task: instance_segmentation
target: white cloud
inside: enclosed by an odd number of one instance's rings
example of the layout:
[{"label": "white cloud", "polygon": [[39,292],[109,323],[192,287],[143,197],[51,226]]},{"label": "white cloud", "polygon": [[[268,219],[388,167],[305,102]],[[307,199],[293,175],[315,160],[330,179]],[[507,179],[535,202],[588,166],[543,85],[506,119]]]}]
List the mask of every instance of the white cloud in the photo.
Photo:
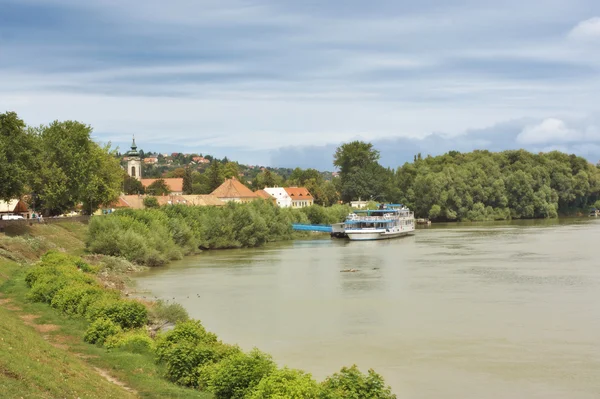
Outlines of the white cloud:
[{"label": "white cloud", "polygon": [[600,17],[594,17],[587,20],[582,21],[575,26],[569,33],[569,37],[576,39],[586,40],[593,39],[600,39]]},{"label": "white cloud", "polygon": [[592,125],[579,129],[569,127],[565,121],[555,118],[547,118],[538,124],[526,126],[517,137],[517,142],[524,144],[539,144],[558,145],[564,143],[600,141],[600,131],[596,126]]}]

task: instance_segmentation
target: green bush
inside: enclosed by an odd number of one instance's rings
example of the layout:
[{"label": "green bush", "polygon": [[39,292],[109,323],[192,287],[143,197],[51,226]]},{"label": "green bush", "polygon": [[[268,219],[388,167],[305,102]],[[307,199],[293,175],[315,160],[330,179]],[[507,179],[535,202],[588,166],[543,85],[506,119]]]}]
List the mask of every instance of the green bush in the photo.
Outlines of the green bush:
[{"label": "green bush", "polygon": [[156,197],[152,196],[147,196],[143,199],[143,203],[146,208],[157,208],[160,206]]},{"label": "green bush", "polygon": [[244,399],[257,386],[260,380],[272,373],[276,368],[275,364],[270,356],[255,349],[247,354],[241,352],[228,357],[216,364],[212,373],[211,379],[208,383],[208,390],[212,392],[216,399]]},{"label": "green bush", "polygon": [[156,339],[156,353],[158,361],[164,361],[169,350],[173,345],[188,342],[195,345],[200,343],[211,344],[216,344],[218,341],[216,335],[207,331],[198,320],[190,320],[178,323],[173,329],[163,334],[160,334]]},{"label": "green bush", "polygon": [[174,323],[183,322],[189,320],[189,316],[187,312],[183,306],[177,303],[172,303],[168,304],[161,300],[157,300],[154,304],[150,310],[149,315],[150,319],[155,323],[166,322],[176,324]]},{"label": "green bush", "polygon": [[79,311],[79,306],[82,300],[87,296],[98,297],[102,295],[103,291],[101,288],[88,285],[74,284],[76,285],[68,285],[57,292],[52,299],[51,306],[62,311],[64,313],[68,315],[74,315],[81,314]]},{"label": "green bush", "polygon": [[118,334],[122,331],[120,327],[112,321],[108,319],[100,318],[91,324],[85,333],[84,337],[84,341],[93,344],[102,344],[111,336]]},{"label": "green bush", "polygon": [[95,303],[90,306],[87,312],[88,320],[92,321],[100,318],[107,319],[112,321],[123,329],[132,329],[139,328],[147,324],[148,318],[148,313],[146,307],[137,301],[108,298],[102,298],[104,299]]},{"label": "green bush", "polygon": [[183,341],[170,346],[164,353],[163,358],[166,369],[165,375],[167,379],[181,385],[188,386],[197,386],[198,382],[198,368],[208,363],[212,363],[219,360],[216,344],[194,343],[187,341]]},{"label": "green bush", "polygon": [[356,365],[349,368],[345,367],[339,372],[327,378],[322,384],[321,399],[335,399],[358,398],[381,399],[396,399],[389,386],[386,386],[382,377],[371,369],[369,370],[367,376],[360,372]]},{"label": "green bush", "polygon": [[284,368],[277,370],[260,380],[257,386],[247,397],[249,399],[319,399],[321,389],[317,382],[308,374],[301,371]]},{"label": "green bush", "polygon": [[119,349],[134,353],[148,353],[154,351],[154,341],[144,330],[132,330],[108,337],[104,343],[104,346],[108,349]]}]

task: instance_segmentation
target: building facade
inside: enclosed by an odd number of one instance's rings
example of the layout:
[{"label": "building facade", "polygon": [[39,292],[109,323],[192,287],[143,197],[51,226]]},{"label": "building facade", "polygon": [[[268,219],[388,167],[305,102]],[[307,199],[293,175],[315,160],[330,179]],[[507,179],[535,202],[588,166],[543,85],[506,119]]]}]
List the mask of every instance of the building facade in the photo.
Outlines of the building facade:
[{"label": "building facade", "polygon": [[289,196],[291,200],[291,208],[301,208],[313,205],[314,199],[310,193],[306,188],[302,187],[286,187],[285,190]]},{"label": "building facade", "polygon": [[276,204],[280,207],[285,208],[292,207],[292,200],[288,194],[285,188],[279,187],[273,187],[269,188],[264,188],[263,190],[276,199]]}]

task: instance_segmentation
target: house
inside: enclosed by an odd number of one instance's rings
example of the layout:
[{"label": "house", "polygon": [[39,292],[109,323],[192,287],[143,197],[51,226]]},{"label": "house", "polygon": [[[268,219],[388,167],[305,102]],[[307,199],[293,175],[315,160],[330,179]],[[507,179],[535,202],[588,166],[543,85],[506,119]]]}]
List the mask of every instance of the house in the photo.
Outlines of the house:
[{"label": "house", "polygon": [[22,200],[18,199],[12,199],[9,201],[0,201],[0,215],[10,215],[8,214],[24,216],[22,218],[30,218],[30,213],[28,205]]},{"label": "house", "polygon": [[355,201],[351,201],[350,204],[353,209],[362,209],[367,207],[368,203],[368,201],[364,201],[359,199],[360,200]]},{"label": "house", "polygon": [[210,163],[210,161],[202,156],[196,156],[192,158],[192,161],[196,162],[198,164],[206,164]]},{"label": "house", "polygon": [[332,172],[332,176],[333,178],[337,178],[340,177],[340,173],[338,172]]},{"label": "house", "polygon": [[148,157],[150,158],[146,158],[143,160],[145,164],[148,164],[153,165],[158,163],[158,158],[156,157]]},{"label": "house", "polygon": [[291,207],[296,208],[301,208],[313,205],[314,199],[310,193],[306,188],[302,187],[289,187],[284,189],[291,199]]},{"label": "house", "polygon": [[261,198],[245,186],[235,178],[228,179],[216,189],[211,193],[222,201],[228,202],[232,201],[233,202],[243,203],[252,201]]},{"label": "house", "polygon": [[[170,195],[183,195],[183,178],[165,178],[163,179],[170,191]],[[160,179],[140,179],[140,181],[146,190],[151,184]]]},{"label": "house", "polygon": [[264,189],[265,192],[276,199],[276,203],[279,207],[283,208],[287,208],[292,206],[292,200],[285,188],[279,187],[269,187]]},{"label": "house", "polygon": [[270,201],[274,204],[278,205],[280,204],[277,204],[277,199],[264,190],[258,190],[254,192],[259,196],[259,197],[268,201]]}]

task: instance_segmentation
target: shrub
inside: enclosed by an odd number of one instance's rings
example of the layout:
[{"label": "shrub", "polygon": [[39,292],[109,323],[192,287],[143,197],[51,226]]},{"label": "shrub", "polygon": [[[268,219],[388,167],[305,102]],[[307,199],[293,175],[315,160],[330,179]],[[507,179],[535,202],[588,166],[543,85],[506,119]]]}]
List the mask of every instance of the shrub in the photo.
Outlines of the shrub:
[{"label": "shrub", "polygon": [[301,371],[284,368],[284,369],[277,370],[262,379],[248,397],[248,399],[319,399],[320,388],[317,382],[308,374]]},{"label": "shrub", "polygon": [[143,203],[146,208],[158,208],[159,206],[159,204],[157,198],[153,196],[147,196],[143,199]]},{"label": "shrub", "polygon": [[208,388],[214,395],[216,399],[243,399],[257,386],[261,379],[272,373],[276,367],[270,356],[255,349],[247,354],[241,352],[224,359],[220,363],[216,364],[212,373],[212,378],[208,384]]},{"label": "shrub", "polygon": [[148,320],[148,315],[146,307],[142,304],[136,301],[128,300],[117,300],[110,298],[105,298],[89,307],[87,314],[89,320],[95,320],[100,318],[109,319],[124,329],[128,329],[139,328],[146,324]]},{"label": "shrub", "polygon": [[175,323],[187,321],[189,319],[189,315],[183,306],[177,303],[168,304],[161,300],[158,300],[150,310],[150,319],[157,323],[165,321],[171,323]]},{"label": "shrub", "polygon": [[108,349],[119,349],[134,353],[147,353],[153,351],[154,347],[154,342],[144,330],[133,330],[108,337],[104,343],[104,346]]},{"label": "shrub", "polygon": [[99,318],[91,324],[85,333],[84,337],[84,341],[93,344],[103,344],[108,337],[115,335],[121,332],[121,328],[112,321],[104,318]]},{"label": "shrub", "polygon": [[343,367],[340,372],[327,378],[322,384],[322,388],[321,399],[367,398],[374,399],[396,399],[389,386],[386,386],[382,377],[371,369],[366,376],[354,364],[351,368]]},{"label": "shrub", "polygon": [[163,358],[166,368],[165,376],[169,380],[181,385],[188,386],[197,386],[198,382],[198,367],[210,363],[218,361],[218,354],[216,349],[216,345],[202,343],[196,344],[189,341],[183,341],[170,346],[164,353]]},{"label": "shrub", "polygon": [[217,343],[217,336],[214,334],[207,331],[198,320],[188,320],[190,321],[181,322],[176,325],[174,329],[158,336],[156,340],[156,351],[158,360],[160,361],[164,360],[164,355],[172,345],[181,343],[185,341],[194,344],[204,343],[209,344],[213,344]]},{"label": "shrub", "polygon": [[68,285],[57,292],[54,296],[51,302],[51,306],[62,311],[64,314],[73,315],[80,314],[78,310],[80,304],[83,298],[90,296],[96,297],[102,295],[103,290],[101,288],[88,285],[74,284],[76,285]]}]

